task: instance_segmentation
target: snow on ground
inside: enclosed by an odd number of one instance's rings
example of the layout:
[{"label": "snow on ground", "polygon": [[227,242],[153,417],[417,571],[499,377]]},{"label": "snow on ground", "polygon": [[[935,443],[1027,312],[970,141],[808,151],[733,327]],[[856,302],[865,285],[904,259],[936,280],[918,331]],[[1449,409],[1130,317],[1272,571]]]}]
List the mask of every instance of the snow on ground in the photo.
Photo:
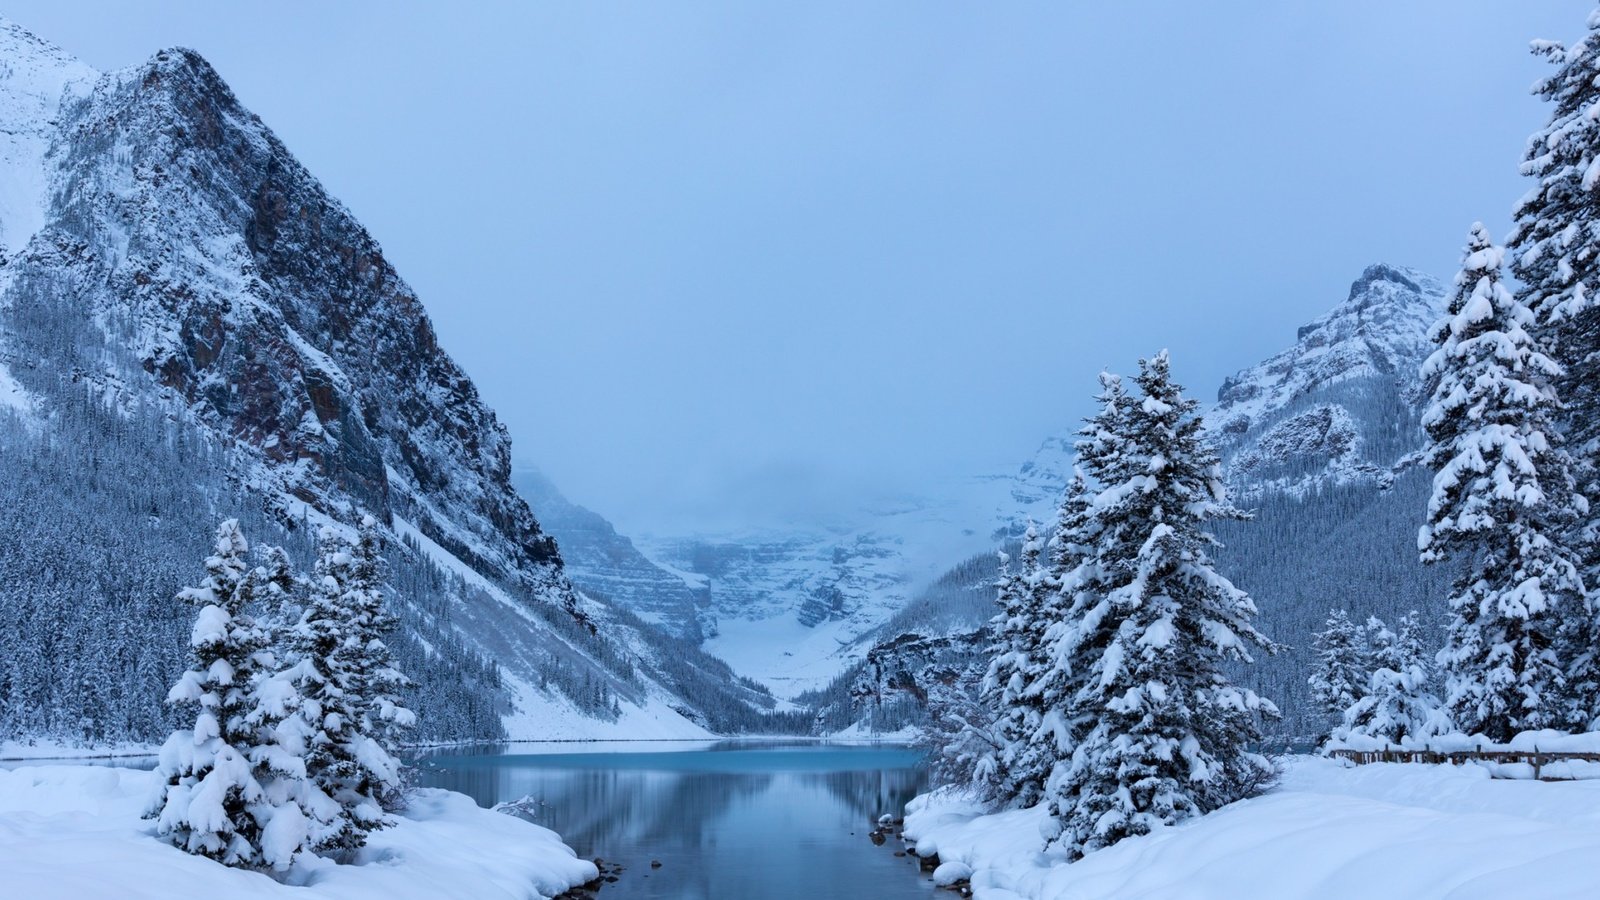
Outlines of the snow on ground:
[{"label": "snow on ground", "polygon": [[1496,780],[1479,767],[1378,764],[1350,767],[1333,760],[1297,756],[1289,761],[1281,786],[1264,796],[1236,803],[1205,817],[1124,842],[1070,865],[1040,851],[1041,808],[983,816],[971,802],[943,794],[920,797],[910,805],[904,832],[922,854],[937,852],[952,872],[969,866],[976,900],[1088,900],[1094,898],[1185,900],[1403,898],[1410,900],[1554,900],[1596,896],[1595,860],[1600,859],[1600,782]]},{"label": "snow on ground", "polygon": [[917,726],[908,725],[894,731],[874,731],[867,727],[864,721],[858,721],[843,729],[831,733],[827,736],[830,740],[853,741],[863,741],[904,744],[912,744],[921,737],[921,731]]},{"label": "snow on ground", "polygon": [[714,738],[713,734],[670,707],[664,698],[652,695],[642,707],[629,702],[619,703],[621,714],[614,723],[585,716],[563,699],[540,691],[518,678],[501,672],[512,698],[516,710],[503,718],[509,739],[513,741],[637,740],[691,740]]},{"label": "snow on ground", "polygon": [[33,740],[25,741],[8,740],[0,742],[0,762],[25,760],[80,760],[144,758],[154,759],[160,748],[160,744],[140,744],[136,743],[75,745],[53,740]]},{"label": "snow on ground", "polygon": [[33,408],[34,400],[26,390],[18,383],[13,378],[4,365],[0,365],[0,410],[10,409],[22,414],[29,414]]},{"label": "snow on ground", "polygon": [[824,688],[853,662],[863,657],[868,648],[855,642],[861,627],[845,621],[832,620],[810,627],[801,624],[793,611],[785,611],[771,618],[757,620],[725,619],[718,622],[719,635],[705,642],[703,649],[728,663],[737,673],[767,685],[777,698],[790,699],[806,691]]},{"label": "snow on ground", "polygon": [[96,766],[30,766],[0,773],[0,895],[33,900],[79,900],[193,897],[395,900],[450,897],[519,900],[552,896],[598,875],[592,863],[577,858],[554,832],[510,816],[482,809],[464,795],[433,789],[419,790],[397,826],[374,833],[353,866],[316,858],[291,870],[289,885],[258,873],[232,869],[183,852],[154,837],[152,824],[139,817],[155,786],[152,772]]}]

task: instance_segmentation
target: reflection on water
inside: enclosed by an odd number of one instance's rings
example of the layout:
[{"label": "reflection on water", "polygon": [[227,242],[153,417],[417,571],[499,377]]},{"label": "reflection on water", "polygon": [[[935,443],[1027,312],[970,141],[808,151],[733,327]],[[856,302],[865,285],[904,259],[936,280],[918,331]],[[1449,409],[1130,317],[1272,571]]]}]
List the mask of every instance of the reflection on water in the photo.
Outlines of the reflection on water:
[{"label": "reflection on water", "polygon": [[625,864],[620,880],[603,888],[602,898],[714,898],[722,900],[931,897],[931,886],[910,857],[893,857],[893,847],[873,847],[867,836],[879,814],[901,815],[905,803],[923,788],[926,779],[915,753],[899,748],[820,745],[743,744],[730,742],[693,749],[604,753],[522,752],[518,748],[497,747],[466,755],[458,750],[425,758],[422,783],[467,793],[483,805],[532,797],[532,819],[559,832],[580,855]]}]

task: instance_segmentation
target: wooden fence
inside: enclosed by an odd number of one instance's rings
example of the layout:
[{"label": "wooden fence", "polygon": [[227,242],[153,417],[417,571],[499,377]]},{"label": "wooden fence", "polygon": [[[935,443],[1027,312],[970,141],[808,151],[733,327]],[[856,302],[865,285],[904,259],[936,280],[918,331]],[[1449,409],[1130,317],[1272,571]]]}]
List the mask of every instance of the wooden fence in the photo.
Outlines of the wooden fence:
[{"label": "wooden fence", "polygon": [[1340,749],[1329,752],[1332,757],[1350,760],[1357,764],[1377,763],[1382,762],[1448,764],[1459,765],[1476,761],[1503,763],[1523,763],[1531,765],[1535,779],[1545,780],[1542,775],[1542,768],[1550,763],[1576,761],[1600,762],[1600,752],[1555,752],[1532,750],[1483,750],[1444,752],[1422,749],[1396,749],[1365,751]]}]

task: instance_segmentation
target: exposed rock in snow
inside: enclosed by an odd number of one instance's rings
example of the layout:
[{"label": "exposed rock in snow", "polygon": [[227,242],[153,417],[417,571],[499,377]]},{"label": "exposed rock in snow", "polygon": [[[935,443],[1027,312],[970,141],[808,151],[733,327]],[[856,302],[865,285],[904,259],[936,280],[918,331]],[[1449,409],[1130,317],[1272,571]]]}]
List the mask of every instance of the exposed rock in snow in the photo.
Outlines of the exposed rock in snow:
[{"label": "exposed rock in snow", "polygon": [[1319,483],[1382,482],[1399,461],[1423,443],[1416,416],[1422,402],[1419,367],[1433,347],[1428,334],[1446,306],[1445,285],[1415,270],[1381,264],[1368,267],[1352,286],[1345,302],[1298,332],[1295,346],[1224,381],[1206,424],[1223,448],[1232,487],[1246,494],[1271,489],[1301,492]]},{"label": "exposed rock in snow", "polygon": [[701,614],[711,601],[708,577],[669,569],[648,559],[628,537],[618,534],[613,525],[602,516],[567,499],[548,478],[533,468],[519,468],[514,477],[514,484],[533,507],[542,525],[555,536],[562,551],[566,573],[575,585],[591,595],[603,596],[677,636],[699,643],[703,636]]}]

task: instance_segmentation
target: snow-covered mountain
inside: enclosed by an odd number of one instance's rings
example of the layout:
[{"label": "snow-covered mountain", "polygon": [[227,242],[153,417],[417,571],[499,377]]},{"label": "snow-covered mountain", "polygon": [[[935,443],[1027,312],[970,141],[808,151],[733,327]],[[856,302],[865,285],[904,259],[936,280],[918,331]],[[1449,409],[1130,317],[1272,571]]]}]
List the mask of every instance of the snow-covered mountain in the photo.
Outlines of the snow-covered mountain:
[{"label": "snow-covered mountain", "polygon": [[704,619],[705,648],[744,674],[770,686],[779,697],[790,697],[822,687],[864,655],[871,645],[871,634],[905,607],[920,587],[932,581],[949,563],[987,545],[988,537],[971,529],[973,504],[963,497],[958,500],[904,500],[863,509],[852,521],[829,528],[800,528],[644,540],[641,545],[649,557],[706,579],[710,595]]},{"label": "snow-covered mountain", "polygon": [[[1345,300],[1319,319],[1298,329],[1295,343],[1287,349],[1224,380],[1215,403],[1205,414],[1206,427],[1222,451],[1232,492],[1246,498],[1269,491],[1300,493],[1322,486],[1359,483],[1386,484],[1405,455],[1421,447],[1419,368],[1431,349],[1428,332],[1442,314],[1447,301],[1445,285],[1425,273],[1398,266],[1374,264],[1353,283]],[[1014,520],[1027,515],[1049,522],[1070,473],[1074,434],[1068,431],[1049,437],[1013,478],[1007,515]]]},{"label": "snow-covered mountain", "polygon": [[[637,577],[632,541],[624,551],[603,519],[585,526],[599,539],[557,533],[596,583],[628,584],[608,594],[633,611],[687,634],[698,626],[709,650],[786,697],[819,688],[860,659],[887,628],[912,627],[903,611],[911,608],[937,622],[972,616],[972,585],[962,582],[960,591],[937,591],[938,575],[951,564],[1017,536],[1025,519],[1050,523],[1070,471],[1074,433],[1070,430],[1049,437],[1013,477],[947,485],[942,502],[920,500],[863,512],[855,524],[842,527],[641,540],[638,548],[671,571],[703,578],[708,590],[692,623],[675,587],[656,595],[648,580]],[[1398,467],[1420,445],[1418,369],[1429,348],[1428,331],[1443,309],[1445,289],[1437,280],[1416,270],[1380,264],[1365,269],[1341,304],[1298,331],[1292,347],[1225,380],[1205,423],[1222,450],[1235,496],[1262,507],[1265,527],[1247,531],[1237,540],[1277,542],[1301,523],[1324,518],[1327,491],[1350,489],[1359,495],[1338,500],[1388,522],[1375,533],[1393,537],[1412,527],[1411,481],[1395,486]],[[1268,508],[1283,497],[1303,501],[1305,508],[1281,519]],[[1319,546],[1323,555],[1340,556],[1317,540],[1296,538],[1296,546]],[[961,614],[942,615],[940,606],[954,602]],[[1380,609],[1361,595],[1351,605]],[[1415,599],[1415,591],[1400,590],[1395,597]]]},{"label": "snow-covered mountain", "polygon": [[541,522],[556,538],[562,550],[566,574],[575,585],[590,595],[606,597],[650,623],[697,645],[705,636],[710,598],[709,579],[702,575],[669,569],[647,558],[628,537],[618,533],[612,523],[596,512],[570,501],[544,474],[533,468],[518,468],[512,483],[537,510]]},{"label": "snow-covered mountain", "polygon": [[[1434,278],[1412,269],[1380,264],[1367,267],[1340,305],[1299,330],[1289,348],[1226,379],[1204,421],[1221,451],[1231,493],[1240,505],[1255,512],[1253,521],[1217,523],[1220,567],[1258,600],[1263,631],[1286,646],[1285,652],[1249,668],[1247,676],[1289,713],[1280,732],[1298,737],[1322,727],[1304,696],[1312,635],[1332,607],[1346,608],[1359,619],[1374,613],[1392,622],[1410,608],[1422,609],[1431,622],[1441,620],[1446,573],[1420,566],[1414,540],[1428,494],[1429,474],[1409,463],[1425,439],[1419,424],[1423,398],[1418,371],[1431,348],[1428,333],[1447,305],[1446,287]],[[996,535],[1015,537],[1024,521],[1052,522],[1070,471],[1074,433],[1070,428],[1048,438],[1010,480],[995,514]],[[892,639],[898,631],[924,630],[919,622],[936,622],[935,634],[976,627],[993,609],[978,601],[984,579],[969,577],[977,562],[970,559],[916,598],[914,620],[900,616],[878,637]],[[828,698],[835,706],[844,702],[842,694]]]},{"label": "snow-covered mountain", "polygon": [[1299,330],[1295,346],[1226,380],[1217,394],[1217,403],[1207,414],[1207,426],[1221,446],[1235,490],[1254,495],[1269,490],[1304,492],[1318,485],[1372,481],[1385,484],[1402,458],[1420,447],[1422,439],[1416,416],[1422,402],[1419,367],[1432,348],[1428,332],[1443,314],[1447,301],[1445,285],[1416,270],[1380,264],[1368,267],[1353,284],[1345,302]]},{"label": "snow-covered mountain", "polygon": [[[0,20],[0,448],[13,463],[0,468],[0,490],[39,506],[30,516],[0,513],[0,526],[21,556],[46,546],[66,577],[73,552],[51,541],[78,514],[27,481],[42,472],[95,479],[104,465],[119,477],[90,494],[89,507],[114,495],[127,508],[104,511],[167,537],[128,541],[129,564],[155,566],[137,602],[168,631],[191,614],[169,600],[204,555],[160,557],[157,548],[198,545],[222,513],[246,516],[260,539],[305,547],[306,524],[344,522],[370,510],[390,527],[390,560],[415,667],[437,666],[422,683],[424,720],[464,709],[497,710],[514,738],[622,732],[686,737],[744,704],[771,702],[738,685],[717,661],[668,640],[626,612],[573,590],[555,542],[511,485],[510,437],[462,370],[441,348],[422,305],[372,237],[193,51],[172,48],[128,69],[99,74],[13,23]],[[28,599],[43,576],[35,569],[0,586],[0,654],[38,694],[10,708],[85,703],[81,696],[21,669],[19,643],[50,624]],[[115,625],[88,619],[83,585],[70,588],[61,625],[84,642],[65,665],[123,643]],[[125,642],[159,683],[182,656],[182,640],[163,650],[135,625]],[[155,725],[96,724],[98,736],[128,737]],[[56,720],[3,727],[61,730]],[[93,674],[112,690],[118,674],[108,669]]]}]

